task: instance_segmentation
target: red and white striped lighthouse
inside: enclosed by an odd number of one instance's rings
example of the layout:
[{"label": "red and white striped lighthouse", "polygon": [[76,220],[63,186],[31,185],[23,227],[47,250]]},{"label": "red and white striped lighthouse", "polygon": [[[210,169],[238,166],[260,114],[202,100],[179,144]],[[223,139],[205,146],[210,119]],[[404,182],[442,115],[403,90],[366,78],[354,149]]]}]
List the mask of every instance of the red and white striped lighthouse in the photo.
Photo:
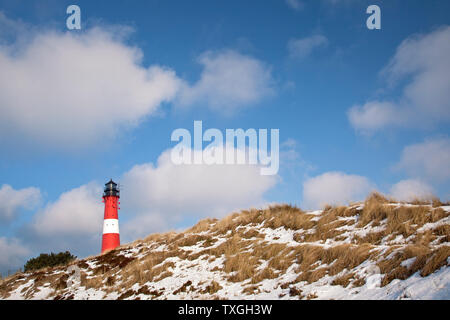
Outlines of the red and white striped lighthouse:
[{"label": "red and white striped lighthouse", "polygon": [[120,197],[120,192],[118,187],[116,183],[111,180],[106,183],[103,196],[103,202],[105,203],[104,218],[103,232],[102,243],[102,253],[108,250],[112,250],[120,245],[119,225],[118,216],[118,211],[120,202],[118,201]]}]

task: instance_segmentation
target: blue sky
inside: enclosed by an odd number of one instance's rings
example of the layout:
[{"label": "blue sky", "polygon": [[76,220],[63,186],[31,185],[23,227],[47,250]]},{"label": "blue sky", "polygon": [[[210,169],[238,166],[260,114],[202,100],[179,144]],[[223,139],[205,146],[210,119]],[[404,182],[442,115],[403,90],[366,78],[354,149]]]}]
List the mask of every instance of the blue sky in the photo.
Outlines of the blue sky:
[{"label": "blue sky", "polygon": [[[122,183],[121,237],[126,242],[154,232],[184,228],[207,216],[221,217],[233,210],[275,202],[288,202],[310,210],[325,204],[362,200],[373,188],[402,200],[433,194],[449,201],[450,172],[450,145],[448,125],[450,118],[450,57],[449,1],[358,1],[354,0],[202,1],[10,1],[0,0],[0,142],[0,200],[0,268],[1,272],[21,266],[26,259],[40,252],[70,250],[81,256],[99,252],[102,214],[101,187],[110,177]],[[193,129],[193,120],[202,120],[204,128],[263,128],[280,130],[280,169],[277,176],[260,177],[252,167],[229,168],[174,168],[166,156],[175,143],[170,141],[172,130],[179,128]],[[76,3],[81,9],[81,30],[66,30],[66,7]],[[366,8],[375,3],[381,8],[381,30],[368,30]]]}]

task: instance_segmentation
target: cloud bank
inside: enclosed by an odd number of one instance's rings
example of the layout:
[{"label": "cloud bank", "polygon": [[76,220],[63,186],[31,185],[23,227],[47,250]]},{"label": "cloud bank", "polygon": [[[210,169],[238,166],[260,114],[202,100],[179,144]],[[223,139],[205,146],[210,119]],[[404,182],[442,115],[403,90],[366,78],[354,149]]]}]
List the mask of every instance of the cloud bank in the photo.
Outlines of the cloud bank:
[{"label": "cloud bank", "polygon": [[0,221],[9,221],[13,219],[17,216],[21,209],[33,209],[40,203],[41,199],[41,194],[39,188],[32,187],[16,190],[9,185],[5,184],[0,189]]},{"label": "cloud bank", "polygon": [[23,245],[18,239],[12,238],[0,237],[0,275],[2,270],[9,270],[15,272],[19,268],[23,266],[24,260],[31,251]]},{"label": "cloud bank", "polygon": [[198,104],[205,104],[210,108],[214,110],[229,113],[234,111],[239,108],[251,105],[258,102],[274,93],[273,82],[270,67],[255,58],[242,54],[233,50],[226,50],[214,52],[210,51],[202,54],[197,61],[202,65],[203,69],[200,75],[200,79],[192,85],[184,81],[179,94],[177,104],[182,107],[192,106]]},{"label": "cloud bank", "polygon": [[103,217],[103,205],[101,201],[102,189],[98,184],[93,182],[68,191],[64,193],[54,202],[50,203],[42,210],[37,213],[32,224],[32,228],[37,235],[45,237],[80,235],[101,234]]},{"label": "cloud bank", "polygon": [[394,56],[381,73],[390,87],[403,83],[406,83],[399,98],[395,100],[370,100],[364,104],[354,106],[348,110],[348,118],[354,129],[367,134],[372,134],[385,128],[392,127],[428,127],[443,123],[447,123],[450,119],[450,58],[450,26],[444,26],[430,33],[412,36],[403,41],[398,47]]},{"label": "cloud bank", "polygon": [[434,191],[432,187],[425,183],[419,180],[411,179],[406,179],[408,180],[403,180],[397,183],[391,187],[390,192],[390,196],[397,200],[402,201],[425,200],[431,200]]},{"label": "cloud bank", "polygon": [[97,143],[106,137],[115,137],[119,129],[133,127],[146,116],[153,114],[163,102],[171,100],[178,90],[179,81],[173,70],[154,65],[147,68],[142,66],[142,52],[137,48],[126,45],[122,40],[99,28],[94,28],[82,34],[68,32],[64,33],[49,31],[35,34],[27,43],[0,47],[0,114],[0,137],[10,137],[11,133],[25,140],[44,145],[56,145],[62,149],[67,148],[71,149]]},{"label": "cloud bank", "polygon": [[400,160],[395,166],[394,169],[405,171],[409,176],[422,179],[427,181],[440,183],[441,182],[449,181],[450,177],[450,138],[436,138],[434,139],[430,139],[423,142],[407,146],[403,149]]},{"label": "cloud bank", "polygon": [[348,174],[341,172],[327,172],[318,176],[307,179],[303,185],[303,199],[302,206],[308,209],[318,209],[326,205],[344,205],[350,202],[363,200],[371,190],[373,186],[367,178],[362,176]]},{"label": "cloud bank", "polygon": [[230,114],[240,108],[255,104],[274,93],[274,85],[270,67],[258,59],[229,49],[205,52],[199,56],[198,61],[202,67],[198,81],[191,83],[178,77],[173,69],[155,64],[143,66],[143,53],[138,47],[128,44],[125,38],[130,28],[111,26],[113,31],[100,27],[94,27],[80,33],[45,30],[37,31],[23,23],[9,19],[0,11],[0,25],[6,28],[0,32],[0,112],[0,143],[6,145],[21,143],[31,146],[76,151],[112,141],[121,132],[134,128],[154,114],[167,102],[180,107],[206,106],[216,111]]}]

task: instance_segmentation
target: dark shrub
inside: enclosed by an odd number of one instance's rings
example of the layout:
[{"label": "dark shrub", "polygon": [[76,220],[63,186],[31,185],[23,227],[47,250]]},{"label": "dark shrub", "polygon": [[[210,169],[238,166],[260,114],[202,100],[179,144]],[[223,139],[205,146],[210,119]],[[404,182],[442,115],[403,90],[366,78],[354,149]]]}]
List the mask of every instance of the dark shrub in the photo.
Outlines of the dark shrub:
[{"label": "dark shrub", "polygon": [[24,266],[24,272],[40,269],[46,267],[53,267],[59,265],[63,265],[67,264],[77,258],[68,251],[65,252],[61,252],[56,254],[52,252],[52,253],[48,254],[44,253],[40,254],[38,257],[29,259]]}]

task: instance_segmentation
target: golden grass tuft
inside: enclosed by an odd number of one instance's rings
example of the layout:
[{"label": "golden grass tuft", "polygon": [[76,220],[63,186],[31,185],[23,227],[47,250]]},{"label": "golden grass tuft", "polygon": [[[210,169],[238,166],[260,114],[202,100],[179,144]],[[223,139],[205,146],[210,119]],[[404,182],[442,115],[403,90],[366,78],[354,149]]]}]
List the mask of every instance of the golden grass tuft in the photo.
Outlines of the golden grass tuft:
[{"label": "golden grass tuft", "polygon": [[[382,287],[388,284],[395,279],[405,280],[413,274],[420,271],[420,275],[424,277],[434,272],[443,266],[448,265],[447,260],[450,254],[450,246],[442,246],[436,249],[430,249],[429,247],[421,245],[410,245],[398,251],[389,259],[385,259],[377,264],[380,268],[381,273],[385,275],[382,281]],[[408,267],[402,264],[403,261],[414,258],[413,263]]]},{"label": "golden grass tuft", "polygon": [[323,267],[315,270],[310,270],[302,272],[299,275],[296,279],[297,282],[305,281],[309,283],[313,283],[319,280],[325,276],[328,272],[328,268]]},{"label": "golden grass tuft", "polygon": [[205,290],[200,293],[207,294],[214,294],[216,293],[223,288],[219,283],[213,280],[208,286],[206,286]]},{"label": "golden grass tuft", "polygon": [[442,246],[437,249],[431,256],[427,261],[423,267],[421,272],[421,276],[425,277],[432,273],[433,273],[439,269],[444,266],[448,266],[448,259],[450,255],[450,246],[446,245],[447,246]]},{"label": "golden grass tuft", "polygon": [[366,199],[364,203],[364,207],[359,217],[358,226],[362,227],[366,225],[371,222],[379,222],[387,218],[387,211],[392,209],[384,204],[389,203],[384,198],[380,198],[380,195],[378,193],[374,193]]},{"label": "golden grass tuft", "polygon": [[363,237],[355,236],[353,238],[354,242],[358,244],[373,244],[377,245],[381,243],[382,239],[385,237],[386,233],[385,231],[380,231],[378,232],[371,232],[367,234]]},{"label": "golden grass tuft", "polygon": [[254,285],[250,285],[252,286],[245,287],[242,292],[246,294],[251,295],[257,293],[258,290],[259,292],[258,286]]},{"label": "golden grass tuft", "polygon": [[276,229],[280,227],[284,227],[288,229],[297,230],[302,229],[306,230],[311,228],[314,226],[314,222],[310,220],[313,216],[308,214],[296,207],[293,207],[289,205],[281,205],[270,207],[266,212],[267,216],[263,227],[269,228]]},{"label": "golden grass tuft", "polygon": [[274,279],[278,277],[279,275],[278,273],[271,268],[269,267],[267,267],[265,268],[256,274],[255,273],[251,279],[251,283],[254,284],[258,283],[266,279]]},{"label": "golden grass tuft", "polygon": [[264,239],[265,236],[256,230],[255,229],[251,229],[245,232],[241,229],[240,228],[239,232],[238,232],[241,237],[246,239],[257,238]]},{"label": "golden grass tuft", "polygon": [[200,221],[195,225],[187,230],[186,233],[200,233],[209,230],[216,222],[217,224],[218,219],[214,219],[208,218]]},{"label": "golden grass tuft", "polygon": [[241,253],[231,256],[227,256],[224,265],[223,271],[229,274],[233,273],[228,279],[233,282],[240,282],[247,279],[251,278],[255,272],[255,267],[257,262],[256,258],[249,253]]},{"label": "golden grass tuft", "polygon": [[197,244],[199,242],[207,240],[212,238],[210,236],[193,234],[188,234],[173,243],[175,243],[180,247],[188,246],[192,246]]}]

